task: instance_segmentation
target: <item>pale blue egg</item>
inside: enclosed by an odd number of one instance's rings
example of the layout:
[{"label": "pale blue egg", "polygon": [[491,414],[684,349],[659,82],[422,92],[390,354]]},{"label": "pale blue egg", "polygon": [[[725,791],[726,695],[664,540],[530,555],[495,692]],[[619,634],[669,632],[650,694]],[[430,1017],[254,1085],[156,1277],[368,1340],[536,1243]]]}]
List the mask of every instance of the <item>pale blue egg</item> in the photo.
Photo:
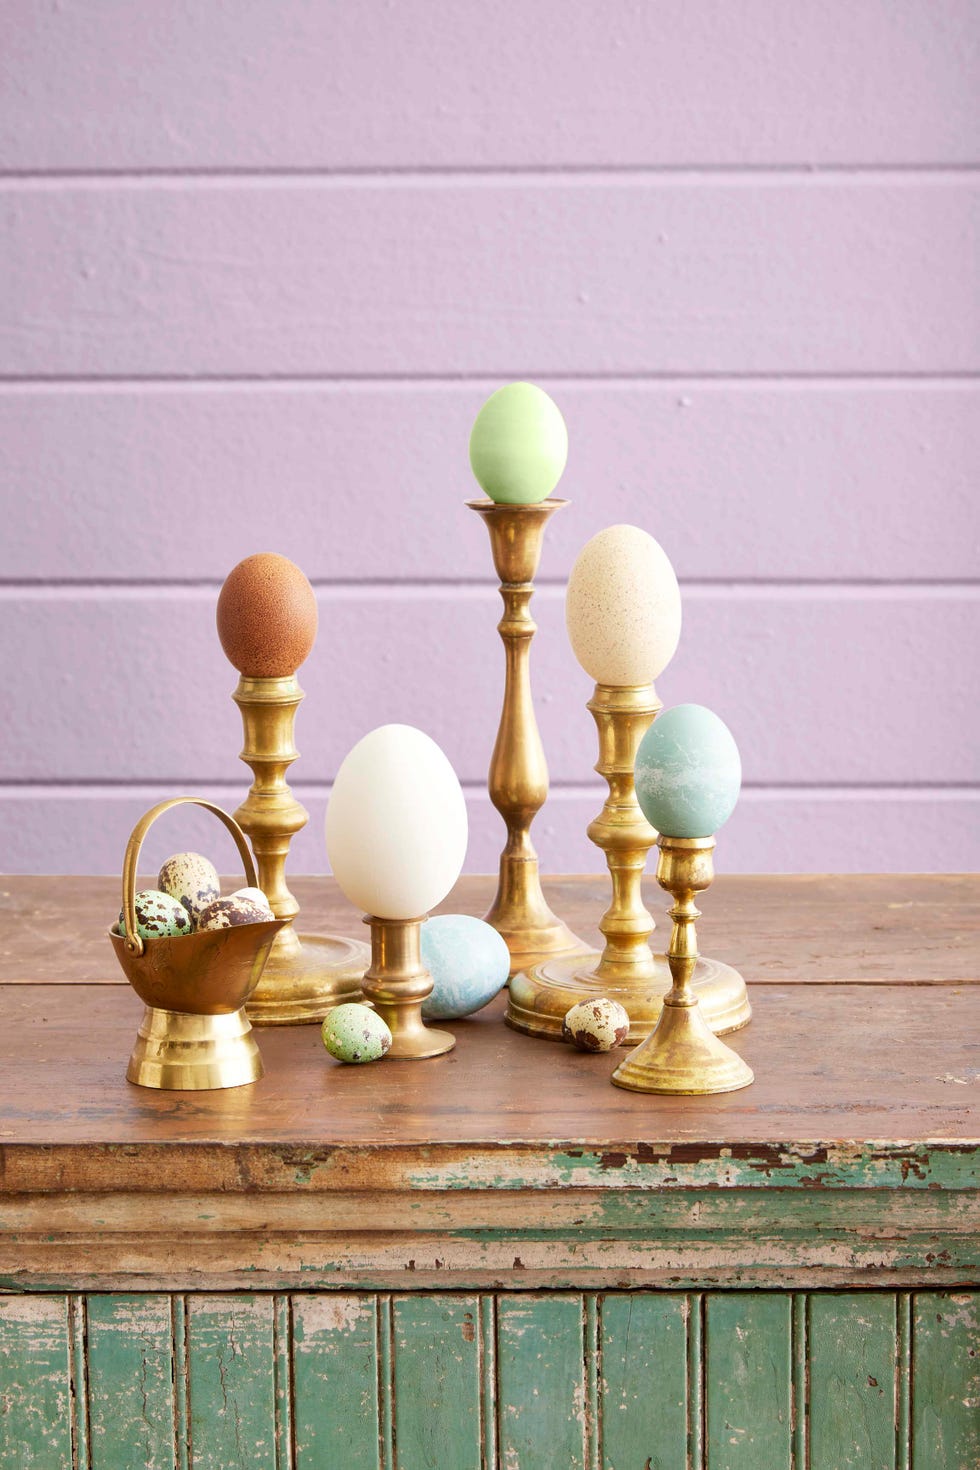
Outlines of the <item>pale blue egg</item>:
[{"label": "pale blue egg", "polygon": [[493,927],[481,920],[467,915],[438,915],[423,923],[421,933],[421,956],[433,979],[433,990],[421,1006],[424,1019],[435,1020],[463,1017],[483,1008],[507,982],[510,966],[510,955],[505,941]]},{"label": "pale blue egg", "polygon": [[713,836],[733,813],[741,787],[741,762],[736,742],[724,722],[709,709],[693,703],[674,707],[661,713],[642,739],[636,758],[635,779],[637,799],[647,820],[659,833],[673,837],[704,838]]}]

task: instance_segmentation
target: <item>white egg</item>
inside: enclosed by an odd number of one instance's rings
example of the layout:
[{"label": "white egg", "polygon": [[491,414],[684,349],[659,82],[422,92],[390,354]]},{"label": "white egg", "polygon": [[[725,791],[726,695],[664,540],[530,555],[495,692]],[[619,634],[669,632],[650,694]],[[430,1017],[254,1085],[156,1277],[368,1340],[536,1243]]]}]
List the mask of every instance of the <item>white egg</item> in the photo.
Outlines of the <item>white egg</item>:
[{"label": "white egg", "polygon": [[652,535],[633,525],[614,525],[593,536],[580,551],[569,577],[565,605],[567,630],[574,653],[583,668],[596,682],[616,687],[651,684],[666,667],[677,648],[681,626],[681,601],[676,575],[666,554]]},{"label": "white egg", "polygon": [[348,753],[336,776],[327,809],[326,826],[327,851],[333,873],[349,900],[366,914],[389,919],[420,918],[445,897],[461,871],[466,851],[468,830],[465,800],[457,777],[443,751],[428,735],[411,726],[390,724],[371,731]]}]

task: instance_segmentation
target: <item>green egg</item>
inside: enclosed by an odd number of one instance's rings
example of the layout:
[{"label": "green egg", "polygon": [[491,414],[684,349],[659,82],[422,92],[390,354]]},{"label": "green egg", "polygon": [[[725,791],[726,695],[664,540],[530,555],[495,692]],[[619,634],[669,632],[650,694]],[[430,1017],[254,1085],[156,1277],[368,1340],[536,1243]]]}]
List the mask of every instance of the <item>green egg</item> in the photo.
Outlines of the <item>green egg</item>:
[{"label": "green egg", "polygon": [[469,448],[471,467],[478,482],[487,495],[497,503],[521,505],[536,504],[547,498],[556,487],[565,467],[568,450],[568,434],[561,412],[548,394],[534,384],[516,381],[499,389],[483,405],[473,426]]},{"label": "green egg", "polygon": [[705,838],[713,836],[732,814],[738,798],[741,781],[741,762],[736,742],[724,722],[710,710],[697,704],[678,705],[660,714],[642,739],[636,758],[635,777],[637,799],[646,818],[658,832],[670,837]]},{"label": "green egg", "polygon": [[[137,892],[135,896],[135,907],[138,934],[145,940],[164,937],[175,937],[190,934],[193,926],[192,919],[186,908],[174,897],[160,890],[151,889]],[[125,936],[126,930],[124,915],[120,912],[118,923],[118,932]]]},{"label": "green egg", "polygon": [[392,1043],[392,1033],[379,1014],[369,1007],[359,1003],[347,1003],[336,1007],[328,1013],[322,1025],[321,1034],[324,1046],[331,1056],[342,1062],[356,1064],[378,1060],[386,1054]]}]

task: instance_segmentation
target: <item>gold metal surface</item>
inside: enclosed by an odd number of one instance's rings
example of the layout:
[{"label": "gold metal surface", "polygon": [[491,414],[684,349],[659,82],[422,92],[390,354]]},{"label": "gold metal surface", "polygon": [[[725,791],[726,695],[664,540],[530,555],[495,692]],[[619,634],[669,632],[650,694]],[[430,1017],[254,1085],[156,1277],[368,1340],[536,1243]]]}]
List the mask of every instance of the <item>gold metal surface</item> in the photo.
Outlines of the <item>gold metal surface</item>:
[{"label": "gold metal surface", "polygon": [[304,695],[295,676],[255,678],[242,675],[233,696],[241,711],[245,742],[240,757],[253,770],[253,785],[234,815],[251,840],[258,866],[258,886],[266,893],[275,914],[284,923],[274,943],[261,981],[250,999],[247,1012],[256,1025],[320,1022],[334,1005],[360,999],[362,976],[370,954],[364,942],[339,937],[298,935],[293,925],[300,906],[286,884],[285,865],[292,837],[308,823],[308,813],[292,793],[285,772],[298,755],[294,741],[295,713]]},{"label": "gold metal surface", "polygon": [[534,592],[533,581],[540,558],[545,526],[553,513],[567,504],[565,500],[551,498],[533,505],[508,505],[480,499],[466,503],[485,520],[505,613],[497,627],[505,647],[505,689],[500,723],[488,775],[488,792],[507,827],[507,840],[500,859],[499,882],[495,901],[484,919],[500,932],[511,953],[511,975],[548,956],[583,950],[583,944],[549,908],[541,890],[537,855],[530,839],[530,826],[548,794],[548,770],[534,712],[529,669],[530,644],[537,627],[528,609]]},{"label": "gold metal surface", "polygon": [[664,999],[663,1011],[654,1031],[617,1067],[612,1077],[614,1084],[625,1089],[649,1093],[694,1095],[720,1093],[744,1088],[754,1080],[750,1067],[710,1030],[692,984],[697,955],[695,921],[700,913],[694,902],[695,895],[709,887],[713,877],[714,838],[675,838],[660,836],[657,880],[675,899],[670,914],[674,922],[667,958],[674,987]]},{"label": "gold metal surface", "polygon": [[180,936],[145,940],[138,934],[135,907],[136,877],[142,843],[150,826],[163,813],[181,804],[199,805],[217,817],[233,836],[242,860],[248,886],[256,885],[256,870],[245,836],[232,818],[218,807],[197,797],[178,797],[158,804],[140,819],[129,838],[123,867],[122,900],[127,936],[110,931],[109,938],[125,976],[147,1008],[127,1071],[127,1080],[144,1086],[168,1089],[214,1089],[241,1085],[262,1076],[262,1064],[243,1005],[256,986],[282,921],[276,920]]},{"label": "gold metal surface", "polygon": [[363,979],[364,998],[372,1004],[391,1030],[393,1039],[387,1057],[397,1059],[420,1059],[443,1055],[455,1046],[455,1038],[451,1033],[425,1026],[420,1008],[433,987],[432,978],[422,962],[420,947],[422,918],[407,920],[392,920],[369,916],[364,919],[371,929],[371,961]]},{"label": "gold metal surface", "polygon": [[[654,954],[648,942],[655,924],[642,899],[642,879],[648,852],[658,837],[643,815],[635,794],[634,771],[638,745],[662,706],[652,685],[621,687],[597,685],[588,706],[597,724],[600,752],[595,768],[606,780],[610,789],[601,814],[588,826],[588,836],[604,852],[612,881],[612,902],[598,925],[606,941],[603,952],[582,949],[578,954],[547,959],[511,979],[506,1020],[514,1029],[545,1039],[561,1040],[563,1018],[572,1005],[602,996],[621,1002],[632,1021],[627,1044],[634,1045],[646,1037],[657,1023],[672,979],[665,954]],[[698,959],[693,983],[708,1024],[717,1034],[740,1029],[752,1016],[743,979],[732,966],[707,958]]]}]

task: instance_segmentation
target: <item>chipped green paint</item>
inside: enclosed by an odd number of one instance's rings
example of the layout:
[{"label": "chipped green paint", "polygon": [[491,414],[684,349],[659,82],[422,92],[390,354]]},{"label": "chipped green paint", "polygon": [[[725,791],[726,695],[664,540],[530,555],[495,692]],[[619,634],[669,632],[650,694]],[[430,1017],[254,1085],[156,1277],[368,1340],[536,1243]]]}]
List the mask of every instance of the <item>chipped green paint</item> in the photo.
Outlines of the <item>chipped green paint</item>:
[{"label": "chipped green paint", "polygon": [[454,1470],[482,1470],[482,1450],[479,1297],[449,1294],[394,1297],[392,1319],[394,1359],[393,1393],[395,1440],[398,1450],[398,1470],[428,1470],[434,1466],[451,1465]]},{"label": "chipped green paint", "polygon": [[810,1449],[812,1465],[844,1470],[895,1470],[897,1395],[898,1328],[896,1299],[892,1294],[842,1293],[812,1296],[809,1304],[810,1414]]},{"label": "chipped green paint", "polygon": [[786,1293],[720,1293],[707,1297],[705,1312],[705,1355],[707,1470],[759,1470],[760,1466],[790,1465],[792,1456],[792,1298]]},{"label": "chipped green paint", "polygon": [[156,1294],[89,1295],[87,1302],[88,1410],[91,1470],[176,1470],[173,1430],[175,1412],[171,1305],[168,1298]]},{"label": "chipped green paint", "polygon": [[274,1349],[274,1301],[271,1295],[240,1294],[224,1295],[190,1295],[187,1300],[188,1392],[193,1463],[196,1467],[225,1467],[229,1470],[277,1470]]},{"label": "chipped green paint", "polygon": [[[500,1470],[675,1470],[689,1463],[698,1470],[850,1470],[972,1470],[980,1461],[980,1292],[694,1293],[640,1291],[603,1293],[299,1293],[171,1297],[161,1294],[0,1297],[0,1464],[22,1470],[172,1470]],[[85,1326],[87,1370],[73,1369],[72,1346]],[[187,1366],[188,1402],[180,1396]]]},{"label": "chipped green paint", "polygon": [[912,1326],[915,1370],[912,1415],[915,1450],[915,1470],[959,1470],[980,1465],[980,1296],[966,1293],[941,1294],[922,1292],[915,1296]]}]

